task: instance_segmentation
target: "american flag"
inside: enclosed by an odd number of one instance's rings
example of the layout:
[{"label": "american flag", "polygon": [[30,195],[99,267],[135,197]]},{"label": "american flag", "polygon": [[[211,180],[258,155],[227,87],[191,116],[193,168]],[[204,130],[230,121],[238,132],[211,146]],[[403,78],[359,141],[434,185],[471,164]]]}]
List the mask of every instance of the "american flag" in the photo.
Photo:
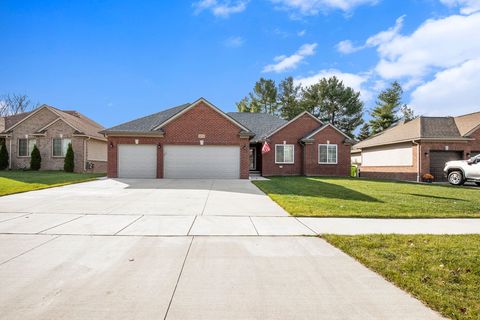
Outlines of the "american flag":
[{"label": "american flag", "polygon": [[267,153],[271,151],[271,149],[268,143],[266,142],[264,142],[263,146],[261,152],[262,150],[262,154],[263,154]]}]

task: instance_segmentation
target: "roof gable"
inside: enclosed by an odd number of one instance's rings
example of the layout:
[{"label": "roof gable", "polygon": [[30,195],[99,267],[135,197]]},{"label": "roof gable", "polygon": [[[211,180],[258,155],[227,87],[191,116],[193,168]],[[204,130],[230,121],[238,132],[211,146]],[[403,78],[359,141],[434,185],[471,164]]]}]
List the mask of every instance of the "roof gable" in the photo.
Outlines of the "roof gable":
[{"label": "roof gable", "polygon": [[465,114],[467,115],[458,116],[454,118],[456,125],[459,131],[462,136],[467,136],[471,134],[475,131],[480,128],[480,112],[474,112],[476,113]]},{"label": "roof gable", "polygon": [[219,114],[243,130],[250,132],[250,130],[230,116],[205,99],[202,97],[188,106],[164,121],[153,128],[153,130],[156,130],[160,129],[167,124],[172,121],[179,117],[183,114],[189,110],[202,103],[206,105],[211,108]]},{"label": "roof gable", "polygon": [[323,125],[323,122],[319,119],[313,115],[309,112],[307,111],[305,111],[301,113],[294,118],[287,122],[282,125],[266,135],[266,138],[270,137],[276,133],[280,131],[289,125],[293,123],[302,117],[302,116],[307,115],[309,116],[319,123],[319,125]]},{"label": "roof gable", "polygon": [[328,123],[324,125],[315,130],[309,134],[308,134],[302,139],[311,139],[320,132],[326,128],[330,127],[331,128],[332,128],[339,133],[349,140],[354,140],[338,128],[332,124],[330,123]]}]

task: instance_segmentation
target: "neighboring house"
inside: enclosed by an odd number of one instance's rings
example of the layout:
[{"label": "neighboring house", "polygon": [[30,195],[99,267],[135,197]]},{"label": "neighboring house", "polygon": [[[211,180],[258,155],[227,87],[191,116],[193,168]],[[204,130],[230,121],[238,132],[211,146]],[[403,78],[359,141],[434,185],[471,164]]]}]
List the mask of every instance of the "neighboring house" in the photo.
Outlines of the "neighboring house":
[{"label": "neighboring house", "polygon": [[41,170],[63,170],[64,160],[68,144],[72,143],[75,160],[75,172],[106,172],[107,148],[106,138],[98,132],[104,129],[101,125],[75,111],[68,111],[60,110],[50,106],[43,105],[33,111],[0,118],[0,139],[4,139],[9,153],[9,165],[11,169],[28,169],[30,165],[30,154],[35,144],[38,148],[42,157]]},{"label": "neighboring house", "polygon": [[[119,125],[102,132],[108,137],[108,177],[144,178],[248,178],[250,171],[260,172],[263,176],[282,175],[327,175],[348,176],[350,171],[350,138],[332,125],[323,123],[309,113],[305,112],[288,122],[272,115],[257,113],[225,113],[201,97],[197,102],[186,104]],[[265,140],[272,151],[262,154],[261,149]]]},{"label": "neighboring house", "polygon": [[[352,149],[361,152],[360,176],[364,177],[420,181],[423,174],[430,173],[435,177],[435,181],[446,181],[442,171],[446,162],[452,160],[467,159],[480,153],[480,112],[455,117],[420,117],[405,123],[401,123],[355,145]],[[352,158],[357,154],[352,153]]]}]

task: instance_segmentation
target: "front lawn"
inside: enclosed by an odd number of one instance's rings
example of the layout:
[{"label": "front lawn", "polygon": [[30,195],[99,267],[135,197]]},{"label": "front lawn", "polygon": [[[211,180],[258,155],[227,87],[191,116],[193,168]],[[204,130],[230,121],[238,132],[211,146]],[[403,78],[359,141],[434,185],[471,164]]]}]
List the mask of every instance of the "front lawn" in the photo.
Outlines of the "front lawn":
[{"label": "front lawn", "polygon": [[302,177],[273,177],[268,181],[252,181],[256,185],[293,216],[353,217],[417,218],[424,217],[480,217],[480,188],[457,187],[442,185],[419,184],[413,183],[371,180],[354,178]]},{"label": "front lawn", "polygon": [[92,180],[105,175],[106,174],[90,173],[83,174],[77,173],[69,173],[61,171],[0,171],[0,196],[22,192],[35,190],[58,186]]},{"label": "front lawn", "polygon": [[376,272],[422,301],[433,309],[452,319],[480,319],[480,235],[373,235],[351,236],[324,235],[325,239]]}]

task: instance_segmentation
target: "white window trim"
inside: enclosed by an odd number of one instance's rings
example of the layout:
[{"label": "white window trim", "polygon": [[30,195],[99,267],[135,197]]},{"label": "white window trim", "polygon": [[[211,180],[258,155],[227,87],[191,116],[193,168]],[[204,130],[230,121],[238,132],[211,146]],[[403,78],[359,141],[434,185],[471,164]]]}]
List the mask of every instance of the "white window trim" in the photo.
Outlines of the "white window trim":
[{"label": "white window trim", "polygon": [[72,143],[71,138],[52,138],[51,149],[52,150],[51,154],[52,158],[65,158],[66,154],[62,156],[55,156],[54,153],[54,140],[56,139],[60,139],[62,142],[62,151],[63,149],[63,140],[68,140],[66,139],[70,140],[70,143]]},{"label": "white window trim", "polygon": [[[31,156],[31,152],[28,152],[30,148],[29,147],[30,142],[31,140],[35,140],[35,143],[37,139],[35,138],[17,138],[17,154],[16,156],[20,158],[30,158]],[[27,140],[27,153],[29,153],[25,156],[20,155],[20,145],[19,141],[21,140]],[[37,144],[36,142],[35,145]]]},{"label": "white window trim", "polygon": [[[333,165],[338,164],[338,145],[336,144],[319,144],[318,147],[318,163],[321,164],[326,164]],[[328,162],[328,146],[335,146],[336,160],[335,162]],[[321,162],[320,159],[320,146],[327,146],[327,162]]]},{"label": "white window trim", "polygon": [[[295,145],[293,144],[275,144],[275,164],[294,164],[295,162]],[[293,148],[292,154],[293,156],[293,161],[291,162],[277,162],[277,146],[292,146]]]}]

